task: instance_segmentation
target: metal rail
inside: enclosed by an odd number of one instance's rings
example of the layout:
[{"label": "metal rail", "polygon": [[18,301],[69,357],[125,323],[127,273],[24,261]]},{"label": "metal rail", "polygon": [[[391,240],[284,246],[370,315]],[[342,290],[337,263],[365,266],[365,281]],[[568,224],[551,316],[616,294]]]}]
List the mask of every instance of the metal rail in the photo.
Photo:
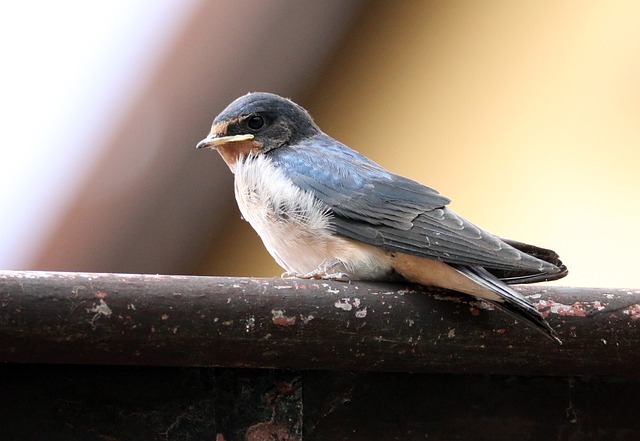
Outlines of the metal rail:
[{"label": "metal rail", "polygon": [[415,286],[355,282],[350,284],[330,281],[149,275],[0,271],[0,362],[172,366],[202,366],[414,372],[589,376],[593,375],[640,376],[640,332],[640,290],[538,286],[517,286],[544,313],[565,344],[559,345],[486,304],[455,293]]}]

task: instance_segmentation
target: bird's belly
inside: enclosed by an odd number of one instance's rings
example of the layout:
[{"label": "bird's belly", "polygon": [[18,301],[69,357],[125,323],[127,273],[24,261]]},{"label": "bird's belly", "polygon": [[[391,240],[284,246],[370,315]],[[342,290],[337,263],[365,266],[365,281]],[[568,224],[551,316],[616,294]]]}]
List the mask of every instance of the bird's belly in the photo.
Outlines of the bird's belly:
[{"label": "bird's belly", "polygon": [[375,247],[337,236],[332,232],[331,215],[327,207],[310,193],[299,188],[262,154],[237,163],[235,173],[235,193],[237,202],[244,219],[249,222],[261,238],[265,246],[277,263],[289,272],[301,274],[309,273],[317,269],[322,263],[337,259],[344,263],[350,276],[356,279],[380,279],[390,271],[390,266],[386,252]]}]

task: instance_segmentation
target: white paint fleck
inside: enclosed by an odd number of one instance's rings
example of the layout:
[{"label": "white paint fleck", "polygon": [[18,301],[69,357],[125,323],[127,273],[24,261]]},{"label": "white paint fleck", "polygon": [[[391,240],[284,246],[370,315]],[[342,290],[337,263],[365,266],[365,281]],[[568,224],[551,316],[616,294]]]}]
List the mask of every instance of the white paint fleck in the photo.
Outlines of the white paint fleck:
[{"label": "white paint fleck", "polygon": [[340,292],[340,290],[336,289],[329,288],[328,290],[327,288],[327,293],[336,294]]},{"label": "white paint fleck", "polygon": [[492,304],[482,300],[477,302],[472,302],[471,304],[477,308],[483,310],[491,310],[489,311],[495,310],[495,306]]},{"label": "white paint fleck", "polygon": [[300,314],[300,317],[302,321],[305,325],[312,321],[315,318],[314,315],[310,314],[306,316]]},{"label": "white paint fleck", "polygon": [[293,289],[293,286],[273,286],[273,288],[278,290],[285,289]]},{"label": "white paint fleck", "polygon": [[604,305],[599,301],[594,301],[593,304],[593,308],[598,311],[601,311],[605,309],[606,305]]},{"label": "white paint fleck", "polygon": [[365,318],[367,314],[367,307],[363,307],[365,308],[360,309],[355,312],[355,317],[358,318]]},{"label": "white paint fleck", "polygon": [[99,299],[99,303],[92,308],[88,308],[85,310],[89,313],[94,313],[94,314],[90,322],[93,325],[96,320],[102,316],[108,317],[112,315],[112,311],[110,307],[106,303],[103,299]]},{"label": "white paint fleck", "polygon": [[247,333],[252,331],[255,327],[255,318],[253,315],[249,315],[249,316],[246,321],[245,330]]},{"label": "white paint fleck", "polygon": [[607,345],[607,341],[605,339],[601,339],[601,342],[604,344],[602,345]]},{"label": "white paint fleck", "polygon": [[528,298],[533,299],[539,299],[543,296],[540,294],[535,294],[527,296]]},{"label": "white paint fleck", "polygon": [[456,335],[456,330],[457,329],[453,328],[449,330],[447,336],[449,338],[454,338]]},{"label": "white paint fleck", "polygon": [[134,310],[135,312],[136,308],[134,304],[128,304],[127,307],[127,309]]},{"label": "white paint fleck", "polygon": [[361,307],[360,306],[360,299],[356,297],[354,297],[353,300],[353,306],[355,306],[357,308]]},{"label": "white paint fleck", "polygon": [[353,306],[349,303],[350,298],[342,298],[334,303],[334,306],[339,309],[341,309],[345,311],[349,311],[352,310]]},{"label": "white paint fleck", "polygon": [[415,322],[413,319],[406,319],[405,321],[408,325],[410,327],[414,326]]}]

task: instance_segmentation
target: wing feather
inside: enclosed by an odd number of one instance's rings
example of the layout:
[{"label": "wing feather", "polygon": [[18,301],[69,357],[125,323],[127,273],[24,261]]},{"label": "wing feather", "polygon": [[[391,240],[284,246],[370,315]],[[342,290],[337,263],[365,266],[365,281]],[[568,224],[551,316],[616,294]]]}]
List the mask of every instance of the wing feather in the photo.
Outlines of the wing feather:
[{"label": "wing feather", "polygon": [[440,260],[451,264],[479,266],[505,272],[511,271],[519,276],[559,273],[560,269],[553,264],[523,252],[496,236],[481,229],[447,208],[450,200],[433,189],[411,180],[389,172],[367,158],[324,134],[320,134],[301,143],[295,147],[283,147],[270,152],[274,161],[297,186],[312,193],[329,208],[333,216],[332,224],[339,235],[394,251]]}]

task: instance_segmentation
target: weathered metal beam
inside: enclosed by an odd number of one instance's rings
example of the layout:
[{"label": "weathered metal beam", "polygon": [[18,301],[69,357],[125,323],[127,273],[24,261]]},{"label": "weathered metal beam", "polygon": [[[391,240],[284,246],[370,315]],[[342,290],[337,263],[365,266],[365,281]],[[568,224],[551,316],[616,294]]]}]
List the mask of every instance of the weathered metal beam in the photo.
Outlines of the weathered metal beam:
[{"label": "weathered metal beam", "polygon": [[640,376],[640,332],[640,290],[575,288],[544,286],[521,286],[516,288],[532,299],[558,333],[565,344],[557,344],[487,304],[443,290],[403,285],[329,282],[292,279],[270,279],[0,271],[0,362],[191,366],[260,367],[310,369],[562,375],[601,375]]}]

